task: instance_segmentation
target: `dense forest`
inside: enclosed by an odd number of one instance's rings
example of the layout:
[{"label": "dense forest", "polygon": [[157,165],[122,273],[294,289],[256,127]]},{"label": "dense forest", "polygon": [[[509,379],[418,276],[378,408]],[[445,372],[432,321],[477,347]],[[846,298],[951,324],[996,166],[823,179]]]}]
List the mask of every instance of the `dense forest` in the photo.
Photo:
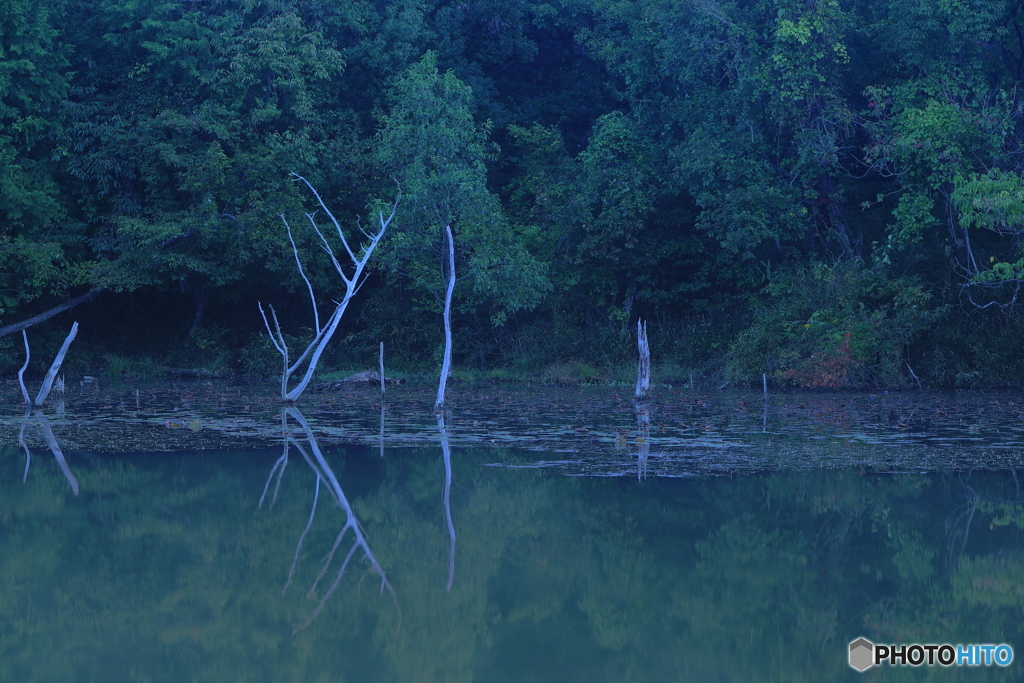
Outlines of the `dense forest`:
[{"label": "dense forest", "polygon": [[631,362],[636,319],[648,319],[656,380],[697,373],[742,384],[768,377],[780,387],[878,387],[1019,384],[1024,371],[1024,322],[1017,297],[1024,278],[1024,92],[1024,4],[1019,0],[689,0],[685,2],[590,0],[267,0],[6,0],[0,4],[0,366],[8,374],[25,359],[18,323],[70,302],[76,306],[29,328],[34,360],[47,361],[75,319],[82,329],[68,365],[84,370],[150,363],[259,374],[278,366],[256,304],[272,303],[287,331],[301,338],[314,322],[281,216],[287,218],[316,295],[328,304],[341,285],[305,216],[317,203],[292,172],[307,178],[346,229],[369,224],[401,194],[398,214],[325,360],[326,369],[370,367],[383,340],[393,366],[409,372],[438,366],[445,225],[452,225],[457,255],[454,321],[459,368],[501,370],[513,376],[597,378]]}]

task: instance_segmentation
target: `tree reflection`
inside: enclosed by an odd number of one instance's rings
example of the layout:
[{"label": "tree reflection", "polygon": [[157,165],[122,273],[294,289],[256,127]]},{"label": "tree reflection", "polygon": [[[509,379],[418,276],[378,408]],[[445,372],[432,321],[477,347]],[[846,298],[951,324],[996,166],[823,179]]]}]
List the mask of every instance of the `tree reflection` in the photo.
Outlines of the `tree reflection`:
[{"label": "tree reflection", "polygon": [[70,469],[54,434],[48,419],[39,409],[32,411],[26,412],[21,424],[18,437],[18,441],[25,453],[26,458],[23,479],[23,483],[27,481],[31,458],[30,448],[25,440],[25,434],[28,427],[33,424],[38,427],[43,437],[75,495],[79,495],[79,483]]},{"label": "tree reflection", "polygon": [[[346,521],[337,535],[332,547],[322,562],[322,566],[308,593],[309,597],[315,597],[320,582],[326,574],[347,532],[351,529],[353,536],[352,543],[339,568],[329,588],[323,593],[314,609],[305,622],[295,628],[293,634],[306,628],[319,614],[339,584],[350,562],[357,551],[362,551],[364,559],[370,563],[370,571],[381,577],[380,592],[389,591],[397,609],[397,596],[380,564],[374,555],[360,526],[357,518],[334,473],[323,454],[308,423],[300,411],[295,406],[287,406],[282,409],[281,421],[283,441],[283,452],[272,468],[260,500],[261,508],[276,472],[277,479],[270,505],[274,504],[285,469],[289,461],[290,447],[295,447],[316,475],[316,481],[313,502],[309,518],[305,527],[300,535],[282,595],[286,592],[291,583],[297,566],[303,543],[315,519],[321,484],[325,483],[329,492],[346,516]],[[290,426],[289,418],[299,425],[302,434],[297,436]]]},{"label": "tree reflection", "polygon": [[451,458],[451,452],[448,435],[443,413],[438,412],[437,421],[440,433],[441,445],[445,468],[445,482],[443,496],[443,502],[447,527],[450,539],[448,580],[446,590],[450,591],[453,584],[455,556],[456,537],[450,507],[450,492],[452,475]]},{"label": "tree reflection", "polygon": [[638,455],[637,471],[638,481],[646,478],[650,448],[650,415],[645,402],[641,401],[635,401],[635,406],[638,429]]}]

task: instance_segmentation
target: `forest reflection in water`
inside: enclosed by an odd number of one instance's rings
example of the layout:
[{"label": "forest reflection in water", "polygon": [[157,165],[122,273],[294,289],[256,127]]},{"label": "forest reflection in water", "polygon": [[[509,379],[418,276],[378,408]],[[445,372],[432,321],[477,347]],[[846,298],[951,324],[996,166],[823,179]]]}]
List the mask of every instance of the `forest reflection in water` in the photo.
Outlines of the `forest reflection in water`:
[{"label": "forest reflection in water", "polygon": [[[567,461],[565,453],[451,446],[446,423],[435,424],[439,447],[322,446],[315,427],[294,407],[283,412],[276,450],[114,454],[70,450],[65,457],[44,414],[26,416],[24,443],[4,449],[0,467],[0,577],[0,680],[461,680],[466,681],[833,680],[859,677],[846,664],[846,643],[861,635],[878,642],[1006,643],[1019,648],[1024,600],[1024,506],[1017,470],[966,469],[927,473],[873,471],[870,467],[788,468],[730,476],[651,477],[650,411],[638,405],[633,413],[638,434],[630,435],[631,477],[587,477],[551,464]],[[1014,680],[1015,667],[934,672],[951,679]],[[42,434],[53,457],[31,447],[31,434]],[[304,466],[284,469],[297,451]],[[909,669],[886,674],[917,678]]]}]

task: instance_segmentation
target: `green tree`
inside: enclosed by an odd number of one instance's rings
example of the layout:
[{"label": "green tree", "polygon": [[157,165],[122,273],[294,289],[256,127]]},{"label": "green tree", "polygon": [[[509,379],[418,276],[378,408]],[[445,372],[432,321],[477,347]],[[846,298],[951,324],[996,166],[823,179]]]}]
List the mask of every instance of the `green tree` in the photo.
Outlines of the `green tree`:
[{"label": "green tree", "polygon": [[190,335],[195,336],[205,321],[204,312],[210,302],[229,303],[252,286],[266,266],[288,273],[287,253],[281,249],[280,213],[299,207],[299,195],[287,180],[287,172],[316,168],[328,154],[328,139],[335,121],[327,111],[333,81],[343,73],[343,59],[294,2],[254,5],[225,1],[200,5],[184,3],[103,3],[98,10],[78,13],[76,77],[59,142],[73,207],[69,231],[81,235],[80,258],[95,261],[91,281],[119,292],[150,288],[188,292],[195,300]]},{"label": "green tree", "polygon": [[487,187],[488,125],[473,120],[473,92],[451,72],[439,73],[434,53],[428,53],[406,71],[389,92],[390,111],[382,117],[376,155],[384,169],[400,183],[404,197],[386,254],[392,273],[408,279],[402,285],[414,296],[414,312],[436,310],[447,274],[439,266],[447,252],[443,242],[445,225],[453,229],[457,259],[456,274],[470,286],[458,292],[456,309],[499,326],[512,313],[535,306],[549,287],[542,265],[524,249],[522,230],[506,219],[500,201]]},{"label": "green tree", "polygon": [[52,137],[60,130],[59,113],[62,100],[68,93],[68,50],[61,41],[55,24],[66,9],[63,2],[30,3],[17,0],[0,6],[0,316],[7,322],[18,307],[41,297],[62,296],[83,277],[82,267],[69,258],[64,238],[54,226],[66,213],[60,198],[61,189],[54,180]]}]

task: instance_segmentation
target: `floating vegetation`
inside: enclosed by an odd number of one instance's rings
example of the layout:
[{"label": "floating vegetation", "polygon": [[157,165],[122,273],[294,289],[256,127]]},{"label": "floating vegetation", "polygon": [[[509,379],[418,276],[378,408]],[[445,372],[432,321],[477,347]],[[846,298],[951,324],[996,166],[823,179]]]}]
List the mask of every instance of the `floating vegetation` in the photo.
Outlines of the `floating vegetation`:
[{"label": "floating vegetation", "polygon": [[[920,471],[1015,466],[1024,461],[1024,398],[1017,392],[918,392],[903,394],[777,394],[765,404],[759,394],[734,392],[706,394],[660,388],[653,390],[646,404],[649,421],[643,440],[648,476],[681,476],[795,468],[866,467],[879,471]],[[91,385],[67,395],[61,414],[48,415],[54,432],[64,449],[97,452],[151,452],[274,447],[280,444],[279,403],[268,385],[205,381],[164,383],[108,389]],[[452,447],[487,446],[545,453],[531,467],[549,468],[571,475],[614,476],[636,471],[640,440],[633,398],[622,389],[594,387],[497,387],[481,384],[450,391],[447,429]],[[433,391],[427,387],[395,386],[382,406],[379,392],[357,385],[346,391],[307,395],[301,407],[318,439],[327,445],[420,446],[438,444],[439,437],[432,409]],[[15,444],[23,416],[12,407],[0,420],[0,438]],[[17,406],[17,385],[9,382],[1,390],[10,395],[6,405]]]}]

